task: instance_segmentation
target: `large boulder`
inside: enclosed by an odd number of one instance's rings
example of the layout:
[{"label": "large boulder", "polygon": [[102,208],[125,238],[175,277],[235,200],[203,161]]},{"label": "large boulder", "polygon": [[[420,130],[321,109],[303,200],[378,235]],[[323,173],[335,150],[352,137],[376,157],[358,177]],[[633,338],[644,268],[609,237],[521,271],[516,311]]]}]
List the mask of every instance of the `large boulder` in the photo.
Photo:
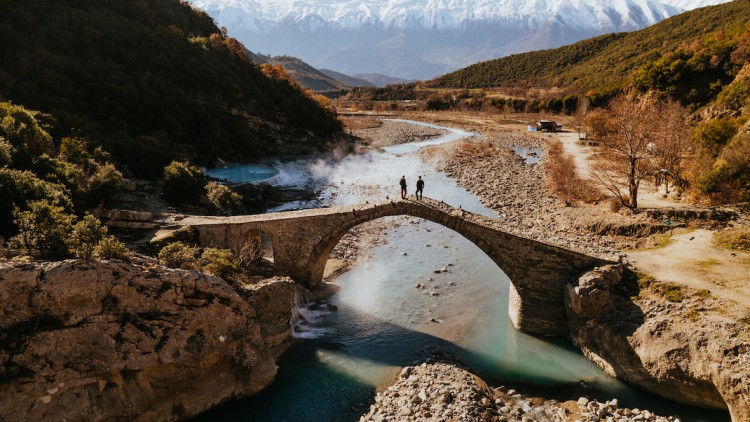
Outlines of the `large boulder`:
[{"label": "large boulder", "polygon": [[585,355],[608,373],[663,397],[696,406],[728,410],[735,421],[750,421],[750,333],[736,322],[741,310],[737,305],[714,298],[706,291],[692,291],[686,287],[670,286],[685,293],[683,298],[668,300],[660,293],[667,285],[653,280],[638,287],[633,274],[619,266],[607,266],[586,274],[566,288],[566,302],[572,341]]},{"label": "large boulder", "polygon": [[[255,394],[270,384],[276,373],[274,357],[267,346],[277,346],[283,342],[283,314],[288,326],[294,297],[294,284],[286,278],[249,290],[237,290],[222,279],[192,271],[168,269],[154,264],[137,265],[124,263],[70,260],[61,262],[24,264],[0,264],[0,410],[5,420],[183,420],[231,398]],[[261,321],[255,297],[266,297],[269,289],[273,290],[274,303],[261,306],[262,314],[272,316],[270,323]]]}]

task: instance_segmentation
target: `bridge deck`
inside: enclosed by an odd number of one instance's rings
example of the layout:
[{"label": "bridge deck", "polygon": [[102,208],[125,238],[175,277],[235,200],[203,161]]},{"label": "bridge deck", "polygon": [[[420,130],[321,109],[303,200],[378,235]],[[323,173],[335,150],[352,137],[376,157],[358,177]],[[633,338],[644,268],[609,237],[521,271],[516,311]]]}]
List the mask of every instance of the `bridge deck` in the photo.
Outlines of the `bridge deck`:
[{"label": "bridge deck", "polygon": [[286,220],[295,220],[310,217],[326,216],[363,211],[374,210],[380,207],[397,207],[407,205],[416,205],[442,212],[448,215],[459,217],[466,221],[516,237],[540,243],[549,246],[593,256],[602,259],[611,259],[607,257],[593,255],[588,251],[584,251],[553,243],[549,241],[536,239],[507,231],[501,221],[454,207],[440,200],[425,197],[422,201],[408,199],[404,200],[391,200],[371,203],[367,202],[352,205],[316,208],[262,214],[230,216],[189,216],[176,223],[180,226],[237,225],[265,222],[280,222]]}]

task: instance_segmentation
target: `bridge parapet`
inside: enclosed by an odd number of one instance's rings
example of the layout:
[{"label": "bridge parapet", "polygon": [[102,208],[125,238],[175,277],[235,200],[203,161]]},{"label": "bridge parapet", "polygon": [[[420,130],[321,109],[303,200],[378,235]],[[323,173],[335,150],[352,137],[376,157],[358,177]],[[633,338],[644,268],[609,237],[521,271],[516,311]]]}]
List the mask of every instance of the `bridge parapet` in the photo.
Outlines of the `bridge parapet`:
[{"label": "bridge parapet", "polygon": [[405,215],[426,219],[456,231],[475,244],[495,262],[511,280],[509,314],[514,325],[522,331],[546,335],[566,335],[568,328],[563,298],[564,285],[574,277],[608,261],[548,243],[509,233],[501,229],[498,221],[425,197],[423,201],[403,200],[360,204],[353,206],[324,208],[247,216],[219,217],[192,217],[184,219],[180,224],[193,227],[197,232],[202,245],[235,249],[249,239],[259,239],[262,232],[268,234],[272,239],[275,269],[277,273],[289,276],[308,287],[314,287],[322,278],[324,267],[334,247],[351,228],[369,221],[388,216]]}]

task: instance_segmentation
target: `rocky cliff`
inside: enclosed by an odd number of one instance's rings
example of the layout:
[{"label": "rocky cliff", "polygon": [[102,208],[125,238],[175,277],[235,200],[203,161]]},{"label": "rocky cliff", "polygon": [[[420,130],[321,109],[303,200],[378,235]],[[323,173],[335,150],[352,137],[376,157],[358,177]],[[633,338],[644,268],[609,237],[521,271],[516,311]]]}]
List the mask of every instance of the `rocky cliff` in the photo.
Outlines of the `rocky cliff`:
[{"label": "rocky cliff", "polygon": [[174,270],[147,263],[137,264],[72,260],[52,263],[0,263],[0,410],[5,420],[172,420],[185,419],[228,399],[257,393],[271,383],[276,373],[274,356],[288,336],[295,284],[286,278],[268,281],[248,289],[234,288],[224,280],[192,271]]},{"label": "rocky cliff", "polygon": [[710,408],[728,408],[734,421],[750,421],[750,327],[743,323],[734,304],[714,298],[708,291],[691,291],[684,287],[658,282],[649,277],[639,279],[620,266],[607,266],[584,275],[567,289],[566,301],[571,327],[571,338],[584,354],[610,374],[668,399]]}]

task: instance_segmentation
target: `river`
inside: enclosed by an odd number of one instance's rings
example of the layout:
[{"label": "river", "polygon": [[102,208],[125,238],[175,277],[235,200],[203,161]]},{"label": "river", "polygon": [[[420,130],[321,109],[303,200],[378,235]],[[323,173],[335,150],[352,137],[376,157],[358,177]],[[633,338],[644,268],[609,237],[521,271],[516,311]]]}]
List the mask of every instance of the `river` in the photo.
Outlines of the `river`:
[{"label": "river", "polygon": [[[368,410],[376,391],[386,388],[401,368],[416,361],[431,347],[439,347],[455,354],[492,385],[520,386],[522,390],[558,399],[575,399],[584,395],[603,401],[617,397],[621,406],[644,408],[662,415],[678,415],[684,421],[729,421],[727,413],[707,411],[677,404],[642,392],[607,375],[586,359],[567,340],[542,338],[519,333],[510,324],[507,316],[509,279],[481,250],[458,234],[434,223],[411,217],[390,217],[385,243],[369,247],[366,258],[336,279],[342,289],[328,300],[339,311],[301,309],[307,321],[301,328],[295,343],[280,359],[278,376],[273,385],[257,396],[225,404],[202,415],[197,420],[260,421],[352,421]],[[425,195],[494,218],[494,212],[482,206],[475,196],[457,185],[455,181],[422,162],[415,152],[424,146],[457,140],[474,134],[454,129],[449,129],[449,134],[428,141],[393,146],[365,154],[337,159],[303,159],[278,163],[271,181],[279,184],[314,185],[322,192],[315,201],[287,204],[274,210],[350,204],[398,197],[398,179],[405,174],[413,193],[417,174],[426,180]],[[429,288],[417,289],[416,284],[425,284]]]}]

